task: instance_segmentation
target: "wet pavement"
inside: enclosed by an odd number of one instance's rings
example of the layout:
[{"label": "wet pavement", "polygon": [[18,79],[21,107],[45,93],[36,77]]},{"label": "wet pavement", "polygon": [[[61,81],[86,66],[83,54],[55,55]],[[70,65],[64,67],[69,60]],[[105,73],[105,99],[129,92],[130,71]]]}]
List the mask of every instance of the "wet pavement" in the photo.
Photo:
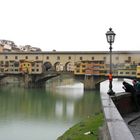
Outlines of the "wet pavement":
[{"label": "wet pavement", "polygon": [[123,118],[127,125],[133,135],[135,139],[136,140],[140,140],[140,112],[135,112],[133,113],[128,114],[125,116],[123,116]]}]

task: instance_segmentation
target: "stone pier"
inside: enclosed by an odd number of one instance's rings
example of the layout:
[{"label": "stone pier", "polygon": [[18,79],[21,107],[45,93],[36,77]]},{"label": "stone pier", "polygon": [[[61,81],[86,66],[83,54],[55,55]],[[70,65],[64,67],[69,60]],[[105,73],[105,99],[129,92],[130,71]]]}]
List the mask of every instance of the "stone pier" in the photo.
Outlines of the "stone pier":
[{"label": "stone pier", "polygon": [[84,82],[84,90],[91,90],[95,89],[95,82],[92,75],[85,75]]},{"label": "stone pier", "polygon": [[86,90],[90,90],[99,89],[100,85],[100,82],[104,81],[104,80],[108,78],[106,77],[99,76],[89,75],[85,75],[84,78],[83,82],[84,84],[84,89]]}]

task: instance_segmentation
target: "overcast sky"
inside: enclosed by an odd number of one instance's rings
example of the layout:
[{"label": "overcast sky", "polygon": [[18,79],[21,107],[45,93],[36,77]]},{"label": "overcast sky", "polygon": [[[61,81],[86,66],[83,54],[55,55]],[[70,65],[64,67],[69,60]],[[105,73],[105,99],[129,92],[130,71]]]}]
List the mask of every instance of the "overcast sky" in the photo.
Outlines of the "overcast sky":
[{"label": "overcast sky", "polygon": [[0,39],[5,39],[14,41],[18,45],[30,45],[36,47],[40,47],[44,51],[50,51],[54,49],[58,51],[98,51],[109,50],[109,44],[107,43],[105,34],[111,26],[116,34],[115,41],[113,45],[113,50],[140,50],[140,0],[0,0]]}]

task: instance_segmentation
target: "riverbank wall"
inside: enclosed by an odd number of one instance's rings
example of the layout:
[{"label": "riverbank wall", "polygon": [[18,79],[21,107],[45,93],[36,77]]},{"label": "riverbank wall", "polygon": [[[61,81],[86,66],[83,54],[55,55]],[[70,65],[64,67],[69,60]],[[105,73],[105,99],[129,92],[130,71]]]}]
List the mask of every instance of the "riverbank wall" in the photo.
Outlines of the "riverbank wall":
[{"label": "riverbank wall", "polygon": [[6,86],[4,85],[10,84],[17,85],[24,86],[24,84],[23,77],[19,76],[7,76],[9,77],[4,77],[4,78],[0,80],[0,85],[2,86]]},{"label": "riverbank wall", "polygon": [[123,119],[122,116],[128,113],[130,113],[134,110],[134,106],[131,98],[131,94],[129,93],[125,93],[125,92],[123,93],[116,93],[115,96],[110,96],[106,93],[100,93],[101,99],[102,108],[105,120],[104,126],[100,128],[100,140],[135,140],[132,134],[127,125]]}]

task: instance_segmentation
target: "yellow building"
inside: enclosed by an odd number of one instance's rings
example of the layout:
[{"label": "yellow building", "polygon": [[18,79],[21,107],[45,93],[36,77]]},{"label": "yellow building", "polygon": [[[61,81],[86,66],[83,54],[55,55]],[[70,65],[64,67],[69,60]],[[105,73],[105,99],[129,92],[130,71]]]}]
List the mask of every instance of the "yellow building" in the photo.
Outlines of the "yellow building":
[{"label": "yellow building", "polygon": [[19,68],[20,72],[24,74],[24,73],[33,74],[41,74],[43,71],[42,65],[42,61],[32,61],[22,60],[21,59]]},{"label": "yellow building", "polygon": [[140,78],[140,66],[139,64],[136,68],[136,77],[139,78]]},{"label": "yellow building", "polygon": [[20,63],[20,64],[19,68],[20,72],[24,74],[25,73],[31,74],[32,70],[32,62],[30,61],[25,60],[21,60]]},{"label": "yellow building", "polygon": [[6,62],[0,61],[0,73],[15,74],[22,74],[20,73],[25,74],[25,73],[32,74],[41,74],[43,71],[43,62],[38,60],[39,61],[34,61],[22,60],[18,61],[12,60],[8,60],[10,61],[4,61]]},{"label": "yellow building", "polygon": [[79,61],[81,62],[77,62],[75,63],[74,74],[77,75],[81,75],[85,74],[85,71],[87,67],[87,62],[89,61]]}]

